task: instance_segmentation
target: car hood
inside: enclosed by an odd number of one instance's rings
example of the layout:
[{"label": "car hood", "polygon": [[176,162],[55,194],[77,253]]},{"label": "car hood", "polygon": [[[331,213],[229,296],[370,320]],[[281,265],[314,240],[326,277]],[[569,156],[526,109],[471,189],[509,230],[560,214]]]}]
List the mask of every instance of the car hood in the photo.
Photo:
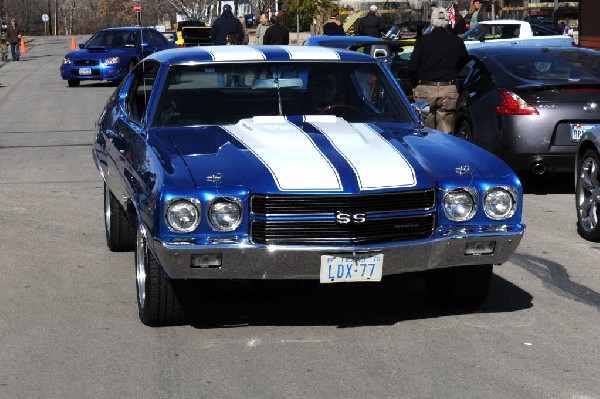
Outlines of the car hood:
[{"label": "car hood", "polygon": [[126,54],[131,54],[136,50],[133,48],[115,48],[108,46],[96,46],[83,49],[79,49],[68,53],[64,56],[72,60],[72,61],[76,60],[95,59],[101,59],[105,58],[109,56],[122,56]]},{"label": "car hood", "polygon": [[[491,154],[461,139],[433,130],[415,130],[415,125],[403,123],[350,123],[334,116],[306,116],[297,121],[280,117],[269,117],[246,119],[232,125],[174,128],[166,128],[165,131],[187,165],[197,187],[206,186],[210,176],[219,176],[223,186],[243,186],[253,192],[374,192],[391,189],[414,189],[438,187],[438,180],[466,184],[475,177],[508,174],[513,173],[504,163]],[[466,168],[469,173],[457,173]]]}]

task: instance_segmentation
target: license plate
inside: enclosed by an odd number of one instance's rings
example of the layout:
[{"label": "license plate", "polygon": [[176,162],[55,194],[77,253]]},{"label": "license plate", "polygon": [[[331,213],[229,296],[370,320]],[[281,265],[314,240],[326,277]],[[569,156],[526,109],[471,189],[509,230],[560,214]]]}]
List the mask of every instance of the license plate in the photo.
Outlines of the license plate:
[{"label": "license plate", "polygon": [[376,282],[381,281],[382,276],[383,254],[359,254],[355,256],[350,255],[321,255],[320,283],[358,282],[369,281]]},{"label": "license plate", "polygon": [[91,68],[79,68],[79,75],[91,75],[92,73],[92,72]]},{"label": "license plate", "polygon": [[571,142],[578,142],[580,139],[583,133],[584,133],[595,128],[600,128],[600,124],[570,124],[571,140]]}]

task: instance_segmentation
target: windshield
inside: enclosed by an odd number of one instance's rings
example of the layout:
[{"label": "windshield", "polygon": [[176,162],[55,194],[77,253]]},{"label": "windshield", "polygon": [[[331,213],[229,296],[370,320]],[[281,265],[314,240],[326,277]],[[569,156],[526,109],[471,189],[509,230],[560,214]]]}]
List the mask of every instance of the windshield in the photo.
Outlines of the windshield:
[{"label": "windshield", "polygon": [[174,126],[236,123],[241,119],[258,116],[295,115],[335,115],[351,122],[413,122],[412,115],[403,99],[403,95],[390,80],[377,63],[280,63],[209,65],[177,65],[170,68],[165,84],[161,93],[153,125],[158,126]]},{"label": "windshield", "polygon": [[493,57],[497,66],[503,69],[508,76],[516,77],[523,80],[540,81],[555,83],[567,83],[571,84],[582,83],[600,83],[600,53],[593,51],[575,51],[568,49],[538,49],[533,51],[521,52],[518,57],[507,57],[503,55],[498,55]]},{"label": "windshield", "polygon": [[121,48],[126,47],[135,47],[137,42],[138,32],[133,30],[129,31],[103,31],[99,32],[92,36],[86,44],[86,48],[98,46],[113,47]]}]

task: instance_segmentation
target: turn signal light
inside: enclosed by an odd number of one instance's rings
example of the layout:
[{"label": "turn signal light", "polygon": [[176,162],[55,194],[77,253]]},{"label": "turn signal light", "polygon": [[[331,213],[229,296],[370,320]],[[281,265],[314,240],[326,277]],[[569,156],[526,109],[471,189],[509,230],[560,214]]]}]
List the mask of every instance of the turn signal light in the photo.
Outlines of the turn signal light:
[{"label": "turn signal light", "polygon": [[505,89],[498,89],[502,100],[502,105],[495,108],[495,112],[500,115],[539,115],[537,109],[529,104],[519,96],[513,92],[509,90]]}]

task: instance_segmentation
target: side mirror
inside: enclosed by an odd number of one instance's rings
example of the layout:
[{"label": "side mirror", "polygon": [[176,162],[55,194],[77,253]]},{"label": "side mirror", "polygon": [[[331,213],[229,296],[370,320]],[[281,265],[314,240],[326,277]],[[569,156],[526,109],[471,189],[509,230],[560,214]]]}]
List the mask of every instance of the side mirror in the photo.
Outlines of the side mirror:
[{"label": "side mirror", "polygon": [[421,120],[424,121],[430,113],[430,107],[428,102],[422,101],[418,101],[420,102],[415,102],[411,103],[411,106],[415,111]]},{"label": "side mirror", "polygon": [[81,43],[78,45],[79,49],[84,49],[85,48],[85,44],[83,43]]},{"label": "side mirror", "polygon": [[375,49],[373,56],[376,58],[386,58],[388,55],[386,50],[384,49]]}]

